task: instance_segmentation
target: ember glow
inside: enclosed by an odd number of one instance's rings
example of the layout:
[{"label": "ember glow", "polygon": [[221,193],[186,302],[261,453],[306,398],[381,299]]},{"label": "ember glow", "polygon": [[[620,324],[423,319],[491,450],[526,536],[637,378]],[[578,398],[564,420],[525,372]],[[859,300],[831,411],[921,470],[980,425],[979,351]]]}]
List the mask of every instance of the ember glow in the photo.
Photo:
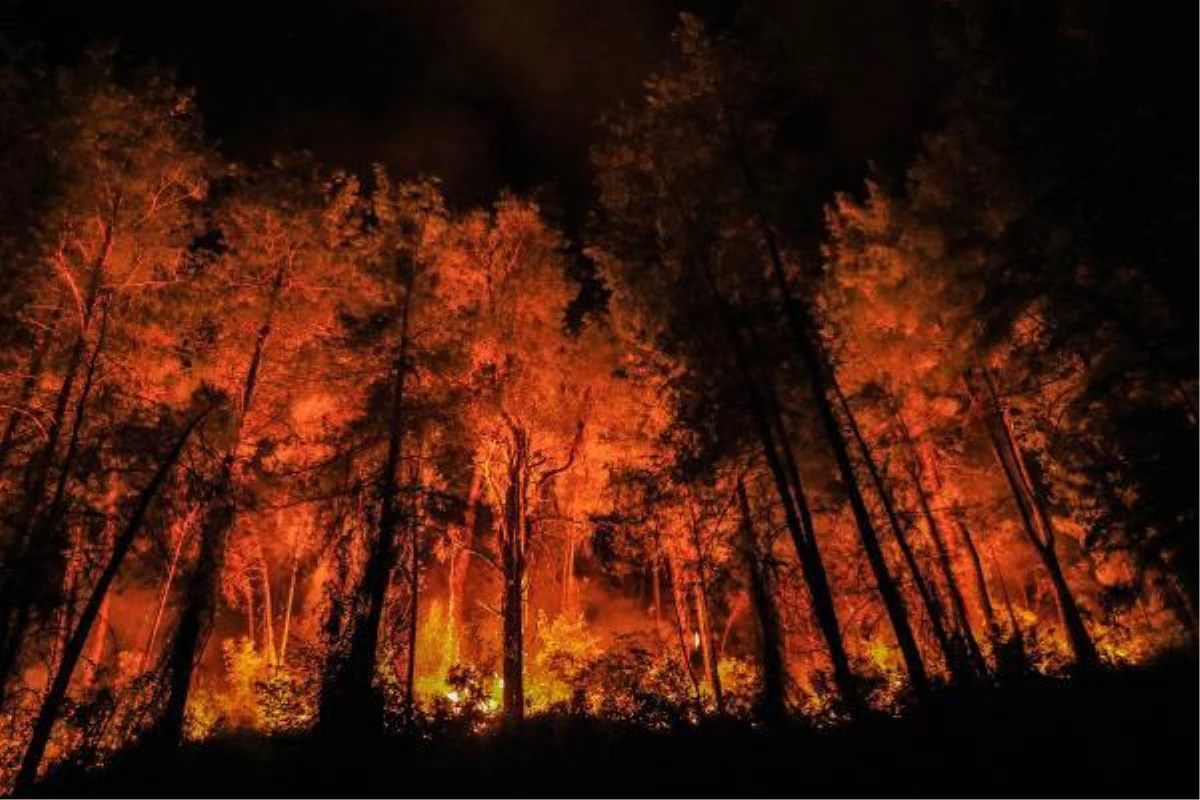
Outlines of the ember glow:
[{"label": "ember glow", "polygon": [[[392,166],[347,171],[294,151],[262,163],[236,163],[206,135],[193,95],[156,71],[127,71],[105,50],[56,72],[5,46],[0,122],[39,131],[3,141],[0,255],[0,495],[0,786],[24,794],[57,765],[102,766],[134,744],[165,752],[248,733],[271,736],[425,736],[445,725],[479,738],[540,719],[578,719],[670,733],[722,719],[767,732],[801,722],[817,730],[924,712],[947,697],[1050,679],[1064,686],[1131,671],[1196,644],[1195,485],[1197,404],[1194,308],[1180,305],[1146,247],[1105,238],[1110,199],[1073,184],[1092,162],[1075,163],[1054,115],[992,94],[1019,56],[957,50],[940,115],[909,160],[802,202],[795,187],[814,182],[794,146],[771,54],[685,15],[642,99],[610,112],[590,144],[593,195],[582,224],[529,194],[500,192],[488,203],[452,203],[439,180],[402,175]],[[955,46],[989,41],[966,20]],[[1049,159],[1021,137],[1041,124]]]}]

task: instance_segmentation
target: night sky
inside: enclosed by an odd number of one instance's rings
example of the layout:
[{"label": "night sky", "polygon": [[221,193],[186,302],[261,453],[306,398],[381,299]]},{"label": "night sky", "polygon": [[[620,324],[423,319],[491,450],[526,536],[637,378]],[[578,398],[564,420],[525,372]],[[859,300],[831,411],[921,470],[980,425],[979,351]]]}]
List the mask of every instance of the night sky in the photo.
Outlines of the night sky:
[{"label": "night sky", "polygon": [[131,61],[155,60],[175,67],[182,82],[195,88],[209,129],[229,158],[256,161],[286,147],[310,149],[324,162],[358,169],[378,160],[404,174],[429,173],[441,176],[452,199],[464,204],[482,202],[501,188],[536,190],[563,203],[569,216],[580,209],[588,196],[587,149],[597,135],[596,122],[608,108],[638,99],[641,81],[669,50],[669,34],[681,11],[699,12],[718,24],[739,14],[764,19],[795,44],[791,65],[809,113],[804,123],[807,145],[832,173],[860,174],[867,162],[911,141],[925,92],[928,39],[924,3],[821,0],[757,4],[685,0],[407,0],[214,0],[172,3],[18,0],[4,25],[19,38],[45,42],[51,60],[70,62],[88,41],[113,39]]}]

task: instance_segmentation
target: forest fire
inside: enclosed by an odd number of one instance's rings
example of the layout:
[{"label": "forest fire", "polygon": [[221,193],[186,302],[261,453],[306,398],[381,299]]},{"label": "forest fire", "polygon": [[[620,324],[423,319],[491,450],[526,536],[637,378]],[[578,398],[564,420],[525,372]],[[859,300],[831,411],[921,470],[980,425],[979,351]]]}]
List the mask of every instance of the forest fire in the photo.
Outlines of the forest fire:
[{"label": "forest fire", "polygon": [[[1074,699],[1196,653],[1196,309],[1175,290],[1173,234],[1195,205],[1127,225],[1156,232],[1155,248],[1110,230],[1122,190],[1084,184],[1126,158],[1071,133],[1111,118],[1087,57],[1011,50],[993,4],[979,3],[938,36],[948,64],[919,146],[901,162],[825,176],[799,143],[788,54],[769,35],[683,16],[641,99],[610,111],[589,145],[592,188],[583,214],[564,215],[549,194],[498,192],[490,203],[460,203],[437,179],[405,177],[394,167],[335,169],[308,152],[237,162],[216,147],[191,93],[158,69],[133,68],[104,48],[62,68],[0,39],[0,131],[36,131],[0,137],[0,495],[0,790],[25,796],[99,776],[244,741],[365,752],[392,745],[434,777],[495,758],[487,777],[538,761],[506,742],[582,742],[588,755],[627,741],[630,757],[712,740],[775,756],[799,736],[833,760],[910,722],[950,732],[956,708],[1047,707],[1071,717]],[[1074,18],[1044,32],[1107,53],[1107,39]],[[1048,102],[1027,76],[1052,72],[1089,102]],[[897,755],[877,771],[922,770]],[[696,764],[675,771],[711,791]]]}]

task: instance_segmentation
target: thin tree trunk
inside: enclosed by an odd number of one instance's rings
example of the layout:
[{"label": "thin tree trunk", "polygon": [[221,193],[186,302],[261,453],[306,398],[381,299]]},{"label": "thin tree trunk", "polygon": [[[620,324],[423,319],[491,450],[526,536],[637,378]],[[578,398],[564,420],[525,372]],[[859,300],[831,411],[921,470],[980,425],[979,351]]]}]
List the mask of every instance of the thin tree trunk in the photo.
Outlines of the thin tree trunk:
[{"label": "thin tree trunk", "polygon": [[904,602],[886,563],[876,532],[858,486],[842,431],[833,412],[826,385],[832,371],[807,308],[796,300],[789,285],[783,257],[773,229],[762,205],[763,195],[733,117],[726,115],[731,142],[752,206],[761,237],[768,252],[771,278],[784,303],[786,321],[809,378],[810,388],[820,421],[833,452],[867,557],[905,663],[911,684],[918,698],[926,698],[929,690],[928,677],[909,622]]},{"label": "thin tree trunk", "polygon": [[481,469],[473,463],[462,527],[463,539],[462,546],[455,549],[450,561],[450,570],[447,612],[446,654],[444,667],[446,671],[460,660],[465,627],[465,593],[468,580],[470,560],[470,549],[473,545],[477,505],[482,484]]},{"label": "thin tree trunk", "polygon": [[724,715],[724,700],[718,667],[718,658],[713,637],[707,595],[707,568],[700,536],[700,528],[690,496],[688,500],[690,537],[696,562],[697,579],[694,586],[697,620],[706,675],[713,696],[716,714]]},{"label": "thin tree trunk", "polygon": [[676,559],[672,554],[668,552],[668,568],[672,591],[675,622],[682,662],[693,688],[694,700],[697,711],[702,713],[703,708],[700,683],[692,664],[691,653],[687,641],[687,633],[690,626],[688,618],[689,607],[682,584],[682,577]]},{"label": "thin tree trunk", "polygon": [[908,428],[903,419],[897,416],[905,440],[916,459],[909,462],[909,474],[913,482],[922,515],[934,546],[942,576],[947,588],[969,656],[980,675],[987,675],[987,666],[973,628],[967,606],[953,567],[953,563],[939,517],[931,506],[925,484],[926,476],[931,481],[934,492],[940,492],[942,483],[936,469],[936,462],[928,442],[915,443]]},{"label": "thin tree trunk", "polygon": [[258,646],[257,627],[257,605],[255,601],[254,593],[252,584],[247,582],[244,591],[244,601],[246,605],[246,609],[247,637],[252,648],[257,650]]},{"label": "thin tree trunk", "polygon": [[22,503],[15,518],[21,527],[6,548],[0,569],[0,708],[5,704],[9,682],[15,669],[31,617],[27,586],[34,580],[35,564],[30,549],[39,546],[37,533],[42,530],[45,516],[40,513],[49,487],[50,475],[66,421],[69,406],[84,358],[94,310],[101,291],[103,267],[111,251],[112,229],[111,224],[105,228],[104,244],[91,270],[78,333],[72,346],[47,430],[45,443],[28,461],[22,476]]},{"label": "thin tree trunk", "polygon": [[560,605],[560,614],[565,615],[571,614],[574,608],[575,589],[574,570],[576,545],[574,531],[568,529],[564,550],[562,570],[562,583],[563,587]]},{"label": "thin tree trunk", "polygon": [[[707,261],[700,257],[697,261],[706,286],[717,307],[730,342],[735,362],[745,387],[753,422],[784,513],[786,524],[793,541],[809,593],[814,615],[827,647],[832,665],[834,681],[844,703],[854,712],[860,711],[862,703],[857,682],[850,667],[826,572],[817,544],[809,508],[798,479],[798,469],[791,477],[798,493],[793,494],[788,472],[781,458],[775,433],[772,429],[768,404],[760,392],[750,370],[746,344],[727,302],[718,287]],[[780,437],[786,435],[786,430],[779,430]]]},{"label": "thin tree trunk", "polygon": [[64,514],[68,488],[78,454],[80,440],[96,378],[100,357],[106,344],[109,318],[110,303],[102,300],[100,303],[102,307],[99,334],[86,368],[82,388],[74,410],[66,451],[59,469],[59,473],[55,488],[41,527],[42,535],[51,536]]},{"label": "thin tree trunk", "polygon": [[927,582],[907,536],[907,532],[896,511],[891,493],[884,480],[866,440],[835,375],[831,372],[830,385],[854,439],[898,546],[912,576],[914,585],[925,608],[933,633],[952,676],[959,681],[969,681],[971,676],[946,628],[941,604],[932,586]]},{"label": "thin tree trunk", "polygon": [[286,664],[286,657],[292,619],[299,561],[299,547],[300,537],[298,527],[293,526],[293,534],[291,546],[291,554],[288,586],[286,596],[286,601],[279,653],[279,666],[283,668]]},{"label": "thin tree trunk", "polygon": [[956,510],[956,527],[969,556],[977,595],[987,628],[989,637],[994,645],[998,638],[999,630],[995,613],[988,586],[986,574],[972,533],[962,518],[962,510]]},{"label": "thin tree trunk", "polygon": [[[815,334],[810,327],[797,324],[792,334],[800,339],[799,345],[804,354],[812,392],[820,421],[832,450],[842,483],[851,507],[860,539],[903,658],[910,682],[918,698],[927,698],[929,691],[929,684],[923,661],[909,621],[906,605],[887,564],[873,523],[858,484],[843,434],[828,397],[826,382],[830,374],[829,367],[813,338]],[[798,316],[794,308],[791,317]],[[781,262],[778,269],[782,272]]]},{"label": "thin tree trunk", "polygon": [[271,576],[270,567],[266,561],[266,554],[263,550],[263,543],[259,540],[257,530],[254,534],[254,553],[258,559],[258,572],[259,578],[263,583],[263,647],[266,651],[266,662],[272,667],[278,667],[277,651],[275,649],[275,603],[271,596]]},{"label": "thin tree trunk", "polygon": [[233,497],[233,470],[234,456],[231,452],[222,461],[214,487],[214,498],[208,503],[200,529],[200,547],[195,568],[188,582],[179,619],[169,647],[165,665],[167,673],[167,699],[164,711],[151,735],[158,745],[172,749],[182,741],[187,703],[193,675],[212,620],[229,531],[233,525],[236,513]]},{"label": "thin tree trunk", "polygon": [[786,719],[786,673],[783,660],[783,643],[778,614],[772,597],[769,581],[762,568],[750,506],[743,480],[739,478],[737,485],[738,504],[741,517],[739,528],[740,536],[740,549],[746,569],[752,602],[757,622],[759,657],[762,679],[758,703],[760,715],[768,725],[774,725]]},{"label": "thin tree trunk", "polygon": [[211,499],[203,516],[200,544],[196,567],[190,579],[179,621],[167,657],[168,693],[165,710],[151,735],[160,746],[175,747],[182,741],[187,703],[193,675],[204,645],[216,605],[216,598],[228,537],[236,518],[234,469],[246,420],[252,408],[261,370],[287,274],[287,263],[283,262],[275,275],[262,324],[257,333],[240,400],[233,439],[219,465]]},{"label": "thin tree trunk", "polygon": [[193,432],[207,415],[207,411],[193,418],[186,427],[139,496],[127,524],[115,541],[108,561],[95,585],[66,648],[53,680],[41,707],[14,783],[14,795],[28,795],[34,783],[62,703],[68,691],[72,675],[86,644],[94,623],[107,601],[108,592],[143,525],[146,516],[160,489],[184,450]]},{"label": "thin tree trunk", "polygon": [[719,665],[707,598],[702,582],[698,581],[693,586],[695,595],[697,623],[707,681],[713,697],[715,710],[718,715],[724,715],[724,698],[719,673]]},{"label": "thin tree trunk", "polygon": [[161,590],[141,661],[139,671],[143,673],[147,671],[157,637],[181,556],[187,540],[196,511],[192,510],[183,520],[176,523],[179,527],[178,540],[173,548],[166,576]]},{"label": "thin tree trunk", "polygon": [[422,520],[422,505],[423,479],[422,468],[423,442],[418,440],[416,448],[416,461],[413,466],[411,480],[411,499],[408,523],[410,546],[409,593],[410,597],[408,639],[406,673],[406,713],[410,722],[414,719],[415,705],[416,659],[418,642],[420,571],[420,558],[419,537]]},{"label": "thin tree trunk", "polygon": [[651,585],[652,621],[656,641],[661,639],[661,607],[662,599],[660,582],[661,578],[660,574],[661,570],[659,557],[656,553],[652,558],[650,570]]}]

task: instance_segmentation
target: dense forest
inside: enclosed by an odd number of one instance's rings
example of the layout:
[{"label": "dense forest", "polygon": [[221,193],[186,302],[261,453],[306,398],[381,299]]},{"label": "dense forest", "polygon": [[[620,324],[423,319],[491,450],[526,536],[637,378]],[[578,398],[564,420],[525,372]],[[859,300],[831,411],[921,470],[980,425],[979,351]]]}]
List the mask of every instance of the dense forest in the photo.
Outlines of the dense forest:
[{"label": "dense forest", "polygon": [[[139,751],[157,759],[246,737],[269,742],[441,742],[453,732],[467,767],[503,757],[471,749],[526,732],[545,747],[654,749],[705,730],[745,757],[804,732],[805,749],[854,770],[829,737],[858,729],[863,753],[886,751],[895,726],[942,711],[963,737],[1010,701],[1029,715],[1006,724],[1040,742],[1038,709],[1064,717],[1105,704],[1166,710],[1128,699],[1170,680],[1195,692],[1197,616],[1197,331],[1195,113],[1144,50],[1145,10],[1066,2],[936,2],[928,16],[933,88],[914,141],[846,175],[826,167],[810,145],[811,76],[799,72],[788,40],[755,15],[680,16],[667,56],[644,81],[643,96],[607,110],[589,147],[591,188],[582,212],[566,213],[546,193],[505,191],[478,205],[451,199],[436,176],[341,167],[286,147],[264,161],[234,161],[205,130],[193,93],[162,66],[143,63],[100,41],[68,65],[47,60],[37,43],[0,39],[0,785],[20,795],[37,791],[40,775],[89,774]],[[885,774],[840,791],[888,790]],[[1195,729],[1195,695],[1180,695],[1187,722]],[[1187,760],[1155,769],[1195,773]]]}]

